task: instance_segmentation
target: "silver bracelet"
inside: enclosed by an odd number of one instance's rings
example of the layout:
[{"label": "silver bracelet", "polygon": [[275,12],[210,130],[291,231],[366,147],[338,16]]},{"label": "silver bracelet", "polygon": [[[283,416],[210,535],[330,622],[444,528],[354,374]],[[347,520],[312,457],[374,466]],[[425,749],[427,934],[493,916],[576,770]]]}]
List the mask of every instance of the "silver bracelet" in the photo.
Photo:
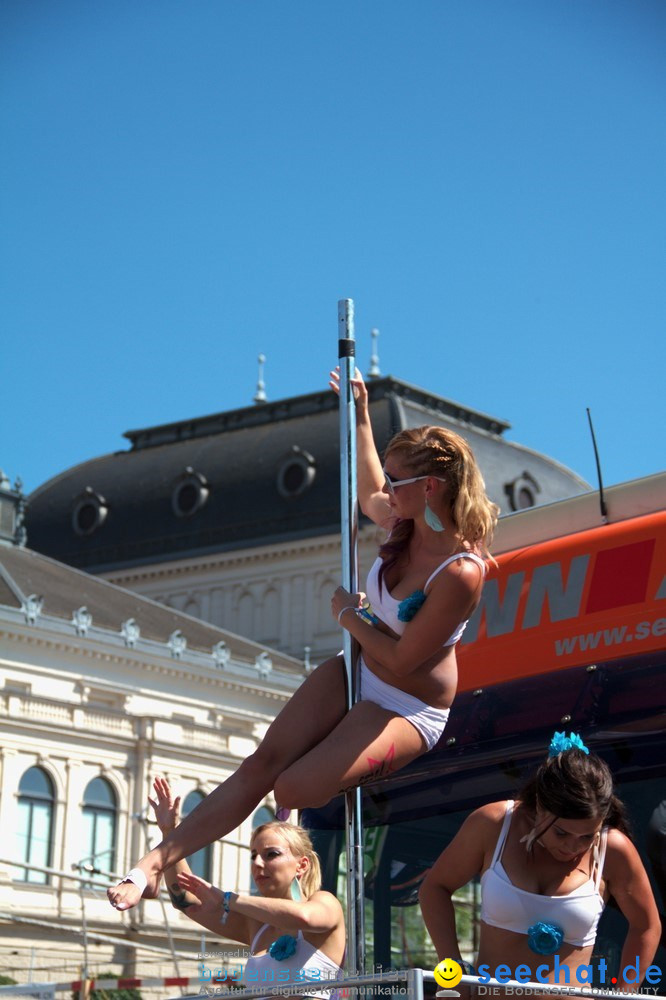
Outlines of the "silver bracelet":
[{"label": "silver bracelet", "polygon": [[356,609],[354,607],[350,606],[346,606],[342,608],[337,617],[338,622],[340,623],[341,621],[342,615],[347,611],[354,611],[354,613],[356,613]]}]

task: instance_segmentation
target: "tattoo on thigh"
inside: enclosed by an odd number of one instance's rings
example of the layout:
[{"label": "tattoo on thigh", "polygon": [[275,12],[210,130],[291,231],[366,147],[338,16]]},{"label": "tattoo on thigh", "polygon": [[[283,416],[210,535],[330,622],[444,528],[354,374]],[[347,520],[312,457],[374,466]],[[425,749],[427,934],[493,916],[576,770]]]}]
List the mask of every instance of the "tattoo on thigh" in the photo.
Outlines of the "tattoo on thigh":
[{"label": "tattoo on thigh", "polygon": [[371,783],[379,778],[395,772],[398,769],[394,766],[395,760],[395,744],[391,744],[388,752],[383,760],[376,759],[368,756],[366,759],[370,770],[356,781],[339,790],[344,793],[356,787]]},{"label": "tattoo on thigh", "polygon": [[381,760],[370,757],[366,758],[368,766],[370,770],[357,781],[355,785],[362,786],[388,774],[392,773],[397,769],[394,767],[395,751],[395,745],[391,744],[390,748],[385,758]]},{"label": "tattoo on thigh", "polygon": [[382,760],[375,759],[371,757],[367,757],[367,762],[370,769],[369,773],[361,779],[361,783],[368,782],[391,773],[395,771],[394,763],[395,755],[395,744],[392,743],[386,757]]}]

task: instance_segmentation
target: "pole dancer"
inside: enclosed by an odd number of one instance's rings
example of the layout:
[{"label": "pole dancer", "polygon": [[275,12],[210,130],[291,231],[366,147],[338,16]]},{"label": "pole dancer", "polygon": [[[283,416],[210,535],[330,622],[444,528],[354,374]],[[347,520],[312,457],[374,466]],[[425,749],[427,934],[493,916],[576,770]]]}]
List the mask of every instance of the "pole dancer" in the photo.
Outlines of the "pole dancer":
[{"label": "pole dancer", "polygon": [[[347,708],[344,655],[333,656],[312,672],[274,720],[257,750],[107,893],[111,904],[119,910],[130,909],[143,897],[156,897],[163,870],[238,827],[272,790],[279,805],[290,809],[325,805],[333,796],[398,770],[434,746],[444,730],[457,685],[455,647],[481,595],[488,552],[498,508],[486,496],[483,480],[470,448],[459,434],[434,425],[400,431],[389,443],[382,463],[375,447],[369,415],[367,389],[358,372],[350,380],[354,398],[358,494],[361,510],[387,533],[365,587],[375,613],[365,611],[366,595],[341,586],[332,594],[331,614],[360,646],[361,699]],[[330,373],[331,388],[339,393],[339,372]]]}]

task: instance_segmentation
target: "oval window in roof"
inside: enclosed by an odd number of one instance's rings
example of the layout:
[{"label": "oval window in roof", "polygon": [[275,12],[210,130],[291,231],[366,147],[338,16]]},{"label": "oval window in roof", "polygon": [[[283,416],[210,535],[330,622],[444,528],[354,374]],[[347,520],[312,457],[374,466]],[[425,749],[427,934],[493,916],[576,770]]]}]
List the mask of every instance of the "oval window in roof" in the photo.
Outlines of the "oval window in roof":
[{"label": "oval window in roof", "polygon": [[504,490],[509,502],[510,508],[513,511],[523,510],[531,507],[535,505],[537,501],[537,494],[541,492],[541,488],[535,478],[529,472],[525,471],[511,482],[505,483]]},{"label": "oval window in roof", "polygon": [[75,532],[81,536],[86,536],[91,534],[105,522],[108,512],[108,507],[105,499],[88,485],[84,491],[75,501],[72,513],[72,525]]},{"label": "oval window in roof", "polygon": [[176,483],[172,496],[172,508],[177,517],[190,517],[203,507],[207,501],[210,494],[209,484],[203,475],[194,471],[189,465]]},{"label": "oval window in roof", "polygon": [[292,498],[301,494],[310,487],[316,477],[316,464],[313,456],[294,444],[289,454],[283,461],[278,471],[277,480],[277,486],[279,494],[286,498]]}]

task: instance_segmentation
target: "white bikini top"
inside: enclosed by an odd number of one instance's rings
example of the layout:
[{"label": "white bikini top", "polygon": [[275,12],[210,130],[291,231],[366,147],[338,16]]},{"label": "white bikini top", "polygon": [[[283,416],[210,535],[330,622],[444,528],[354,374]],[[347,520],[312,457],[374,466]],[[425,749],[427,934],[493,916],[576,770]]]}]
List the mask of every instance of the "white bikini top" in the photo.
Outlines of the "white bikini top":
[{"label": "white bikini top", "polygon": [[[243,983],[248,987],[266,984],[270,985],[269,994],[275,987],[283,987],[288,983],[313,983],[313,989],[307,991],[307,996],[325,998],[335,996],[331,991],[317,991],[317,984],[338,979],[342,974],[342,969],[331,959],[304,938],[300,930],[297,935],[295,952],[283,960],[274,959],[267,950],[265,954],[258,956],[254,955],[259,937],[271,924],[263,924],[253,938],[243,974]],[[279,991],[284,993],[284,988]]]},{"label": "white bikini top", "polygon": [[481,875],[481,920],[489,925],[522,934],[527,934],[530,927],[539,922],[557,924],[563,929],[565,942],[576,947],[584,947],[594,943],[599,920],[606,904],[599,891],[607,844],[607,827],[601,831],[598,859],[594,876],[566,895],[549,896],[521,889],[511,882],[501,862],[501,855],[507,836],[513,812],[514,800],[508,800],[506,812],[490,867]]},{"label": "white bikini top", "polygon": [[[447,566],[459,559],[470,559],[477,563],[485,574],[486,566],[482,558],[472,552],[461,552],[449,557],[440,564],[429,577],[422,591],[418,590],[403,600],[395,599],[384,584],[380,589],[379,574],[383,559],[378,557],[369,571],[366,584],[366,593],[373,612],[399,636],[403,633],[408,622],[420,607],[427,596],[426,591],[433,579]],[[459,624],[444,645],[445,647],[453,645],[459,641],[467,624],[467,619]]]}]

